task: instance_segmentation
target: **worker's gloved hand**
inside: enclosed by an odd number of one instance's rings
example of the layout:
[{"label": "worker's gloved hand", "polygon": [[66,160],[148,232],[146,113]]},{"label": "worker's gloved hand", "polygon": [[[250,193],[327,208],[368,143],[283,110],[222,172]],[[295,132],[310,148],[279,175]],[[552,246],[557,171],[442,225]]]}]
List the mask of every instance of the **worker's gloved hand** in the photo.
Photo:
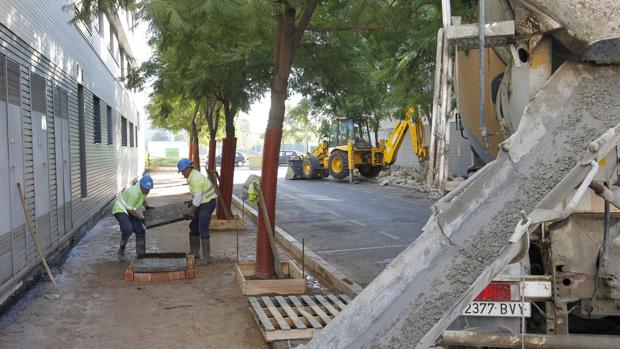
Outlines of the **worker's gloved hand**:
[{"label": "worker's gloved hand", "polygon": [[154,208],[155,207],[153,207],[149,205],[146,205],[144,206],[145,210],[150,210]]},{"label": "worker's gloved hand", "polygon": [[145,225],[145,221],[144,217],[140,217],[139,219],[142,224]]},{"label": "worker's gloved hand", "polygon": [[195,213],[195,206],[191,205],[190,206],[188,209],[188,216],[193,217]]}]

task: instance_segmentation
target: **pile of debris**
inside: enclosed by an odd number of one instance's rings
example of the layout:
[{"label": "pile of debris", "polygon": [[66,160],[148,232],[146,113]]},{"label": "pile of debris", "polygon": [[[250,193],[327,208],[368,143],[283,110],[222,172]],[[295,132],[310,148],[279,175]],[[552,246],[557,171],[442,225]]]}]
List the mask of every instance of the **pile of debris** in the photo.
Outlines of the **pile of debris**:
[{"label": "pile of debris", "polygon": [[419,192],[427,192],[427,188],[425,182],[425,175],[418,170],[412,167],[408,167],[392,166],[392,167],[383,171],[378,174],[377,179],[380,186],[398,186],[413,189]]}]

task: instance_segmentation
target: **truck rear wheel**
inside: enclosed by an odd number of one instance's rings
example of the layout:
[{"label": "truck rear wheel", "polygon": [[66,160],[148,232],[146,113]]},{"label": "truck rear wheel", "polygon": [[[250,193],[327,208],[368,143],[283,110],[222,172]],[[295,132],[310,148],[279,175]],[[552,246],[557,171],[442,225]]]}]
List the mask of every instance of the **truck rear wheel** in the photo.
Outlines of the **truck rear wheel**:
[{"label": "truck rear wheel", "polygon": [[357,168],[359,169],[360,174],[366,178],[375,178],[379,173],[382,169],[382,167],[381,166],[363,165]]},{"label": "truck rear wheel", "polygon": [[331,153],[329,159],[329,172],[331,176],[337,179],[342,179],[346,178],[349,174],[348,163],[348,159],[347,154],[341,151],[337,150]]}]

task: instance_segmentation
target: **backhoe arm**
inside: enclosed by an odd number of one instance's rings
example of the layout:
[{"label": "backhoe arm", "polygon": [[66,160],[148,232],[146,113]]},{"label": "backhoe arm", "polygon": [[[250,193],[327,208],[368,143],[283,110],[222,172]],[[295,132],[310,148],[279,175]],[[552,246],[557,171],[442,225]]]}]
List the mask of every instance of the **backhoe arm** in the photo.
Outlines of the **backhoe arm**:
[{"label": "backhoe arm", "polygon": [[404,138],[407,129],[409,129],[412,143],[413,151],[420,161],[424,161],[428,156],[428,147],[424,146],[424,135],[421,122],[413,122],[411,115],[412,113],[408,112],[406,118],[398,123],[388,138],[385,142],[384,165],[392,165],[396,160],[398,152]]}]

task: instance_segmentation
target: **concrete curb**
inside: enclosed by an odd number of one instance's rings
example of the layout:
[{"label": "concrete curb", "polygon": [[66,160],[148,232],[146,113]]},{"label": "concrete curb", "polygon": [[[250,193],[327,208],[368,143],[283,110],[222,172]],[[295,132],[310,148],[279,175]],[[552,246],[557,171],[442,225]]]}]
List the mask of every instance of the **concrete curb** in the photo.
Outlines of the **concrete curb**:
[{"label": "concrete curb", "polygon": [[[361,292],[363,288],[334,267],[316,253],[307,247],[302,250],[302,244],[286,231],[280,227],[276,225],[275,228],[276,241],[287,251],[287,253],[300,262],[303,260],[307,270],[313,273],[323,280],[330,284],[338,291],[354,297]],[[238,208],[246,213],[256,224],[258,215],[256,209],[248,205],[243,205],[243,201],[233,193],[233,204]],[[302,253],[306,256],[302,259]]]}]

